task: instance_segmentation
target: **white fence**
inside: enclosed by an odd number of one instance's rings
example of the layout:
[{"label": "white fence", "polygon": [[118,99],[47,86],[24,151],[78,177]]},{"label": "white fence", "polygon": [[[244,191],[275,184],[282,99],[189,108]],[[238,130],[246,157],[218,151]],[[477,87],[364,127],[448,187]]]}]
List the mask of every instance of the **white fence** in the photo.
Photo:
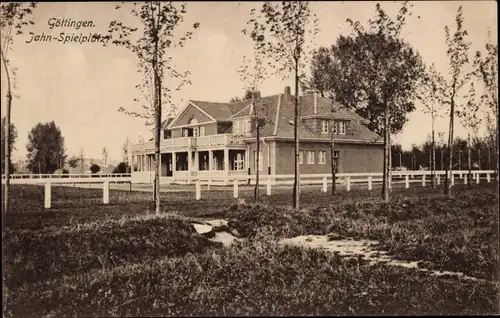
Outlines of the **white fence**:
[{"label": "white fence", "polygon": [[[10,175],[10,184],[44,184],[48,182],[55,184],[66,183],[102,183],[106,181],[118,183],[119,182],[131,182],[131,173],[126,174],[14,174]],[[5,175],[2,175],[2,184],[5,184]]]},{"label": "white fence", "polygon": [[[16,184],[45,184],[45,209],[51,208],[51,185],[61,183],[103,183],[103,204],[109,204],[109,183],[114,181],[117,182],[131,182],[131,174],[124,174],[64,175],[51,175],[47,174],[36,175],[34,174],[30,175],[14,174],[11,179],[11,183]],[[233,197],[238,199],[239,193],[239,185],[250,184],[255,184],[255,175],[232,175],[234,176],[204,177],[199,177],[194,181],[195,185],[196,200],[201,200],[201,186],[205,184],[210,191],[210,186],[219,181],[226,183],[231,182],[233,186]],[[374,183],[382,183],[382,173],[336,173],[336,183],[344,184],[347,191],[351,191],[351,184],[366,184],[368,190],[372,191]],[[404,184],[405,188],[409,188],[411,183],[421,183],[422,186],[432,182],[432,175],[430,171],[393,171],[391,174],[391,181],[388,186],[396,184]],[[266,186],[266,194],[270,197],[273,186],[282,185],[292,185],[294,181],[294,175],[261,175],[259,183]],[[317,185],[321,184],[321,191],[327,192],[327,187],[332,181],[331,174],[305,174],[300,176],[300,185]],[[471,171],[471,182],[479,184],[481,179],[491,182],[492,176],[496,176],[495,171],[491,170]],[[450,180],[451,185],[461,181],[467,185],[468,171],[453,171]],[[437,185],[442,183],[446,173],[445,171],[435,171]],[[2,183],[5,183],[5,176],[2,174]]]}]

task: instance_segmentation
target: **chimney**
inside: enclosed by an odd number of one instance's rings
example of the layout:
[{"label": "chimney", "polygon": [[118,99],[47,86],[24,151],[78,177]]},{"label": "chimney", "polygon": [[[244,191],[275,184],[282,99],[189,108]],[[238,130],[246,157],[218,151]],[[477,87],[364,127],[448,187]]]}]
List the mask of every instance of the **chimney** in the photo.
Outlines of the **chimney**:
[{"label": "chimney", "polygon": [[286,86],[284,90],[284,94],[288,96],[292,95],[291,94],[291,88],[290,86]]}]

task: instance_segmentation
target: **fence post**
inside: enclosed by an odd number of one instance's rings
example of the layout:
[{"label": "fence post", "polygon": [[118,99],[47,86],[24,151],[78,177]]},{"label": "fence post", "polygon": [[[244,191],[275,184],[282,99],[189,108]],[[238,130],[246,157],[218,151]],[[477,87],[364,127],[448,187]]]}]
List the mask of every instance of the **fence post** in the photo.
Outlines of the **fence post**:
[{"label": "fence post", "polygon": [[327,191],[327,177],[323,177],[322,180],[322,192],[326,193]]},{"label": "fence post", "polygon": [[464,174],[463,176],[464,184],[467,184],[467,174]]},{"label": "fence post", "polygon": [[207,184],[207,190],[210,190],[211,180],[212,179],[208,179]]},{"label": "fence post", "polygon": [[479,184],[480,182],[480,176],[479,172],[477,173],[476,174],[476,184]]},{"label": "fence post", "polygon": [[368,178],[368,190],[371,191],[372,191],[373,186],[372,181],[372,175],[369,175]]},{"label": "fence post", "polygon": [[104,181],[103,186],[103,204],[109,204],[109,181]]},{"label": "fence post", "polygon": [[490,177],[490,173],[487,173],[487,181],[489,184],[491,180]]},{"label": "fence post", "polygon": [[405,175],[405,188],[409,188],[409,175]]},{"label": "fence post", "polygon": [[440,185],[440,174],[436,174],[437,181],[437,185]]},{"label": "fence post", "polygon": [[347,176],[346,179],[346,191],[348,191],[349,193],[351,186],[351,181],[350,176]]},{"label": "fence post", "polygon": [[271,195],[271,176],[269,175],[267,179],[267,188],[266,195],[269,196]]},{"label": "fence post", "polygon": [[233,196],[234,198],[238,198],[238,181],[235,177],[234,181],[233,192]]},{"label": "fence post", "polygon": [[424,172],[422,174],[422,186],[425,186],[426,184],[426,176]]},{"label": "fence post", "polygon": [[448,172],[450,173],[450,176],[451,186],[455,185],[454,184],[454,173],[453,175],[452,171]]},{"label": "fence post", "polygon": [[45,209],[50,209],[51,207],[51,185],[50,181],[47,181],[45,184],[45,198],[44,205]]},{"label": "fence post", "polygon": [[201,198],[201,188],[200,181],[198,178],[195,183],[196,193],[196,200],[200,200]]}]

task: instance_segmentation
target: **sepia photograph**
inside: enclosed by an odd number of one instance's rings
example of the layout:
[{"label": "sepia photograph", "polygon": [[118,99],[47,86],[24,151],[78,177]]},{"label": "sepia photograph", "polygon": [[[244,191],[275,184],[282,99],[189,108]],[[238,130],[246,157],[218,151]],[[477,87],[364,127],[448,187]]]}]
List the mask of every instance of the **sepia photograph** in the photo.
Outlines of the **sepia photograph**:
[{"label": "sepia photograph", "polygon": [[2,307],[3,317],[337,316],[500,315],[500,284],[498,82],[498,9],[496,1],[290,1],[0,2],[1,133]]}]

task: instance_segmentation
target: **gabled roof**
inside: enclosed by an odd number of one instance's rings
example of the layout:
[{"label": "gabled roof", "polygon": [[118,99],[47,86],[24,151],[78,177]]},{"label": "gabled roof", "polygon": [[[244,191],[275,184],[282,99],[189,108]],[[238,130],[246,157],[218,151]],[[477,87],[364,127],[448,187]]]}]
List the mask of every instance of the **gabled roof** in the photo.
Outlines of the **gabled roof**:
[{"label": "gabled roof", "polygon": [[208,114],[216,120],[219,121],[223,121],[227,120],[234,114],[240,111],[250,103],[247,101],[241,101],[233,103],[221,103],[202,101],[198,101],[192,100],[190,101]]},{"label": "gabled roof", "polygon": [[[293,120],[294,118],[294,95],[279,94],[262,97],[255,99],[255,105],[251,105],[251,100],[246,100],[230,103],[225,103],[191,100],[188,102],[203,112],[210,116],[216,121],[230,121],[237,118],[253,115],[267,117],[269,121],[261,128],[260,135],[263,137],[294,138]],[[324,139],[328,141],[330,137],[321,134],[312,130],[310,122],[306,119],[315,117],[349,121],[349,128],[346,135],[336,135],[336,140],[342,140],[360,142],[379,142],[382,138],[362,124],[363,118],[354,112],[347,109],[341,105],[319,95],[319,94],[310,93],[303,96],[299,97],[300,106],[299,115],[301,117],[298,128],[299,138]],[[170,118],[166,124],[174,124],[176,118]],[[254,131],[252,137],[256,137]]]}]

